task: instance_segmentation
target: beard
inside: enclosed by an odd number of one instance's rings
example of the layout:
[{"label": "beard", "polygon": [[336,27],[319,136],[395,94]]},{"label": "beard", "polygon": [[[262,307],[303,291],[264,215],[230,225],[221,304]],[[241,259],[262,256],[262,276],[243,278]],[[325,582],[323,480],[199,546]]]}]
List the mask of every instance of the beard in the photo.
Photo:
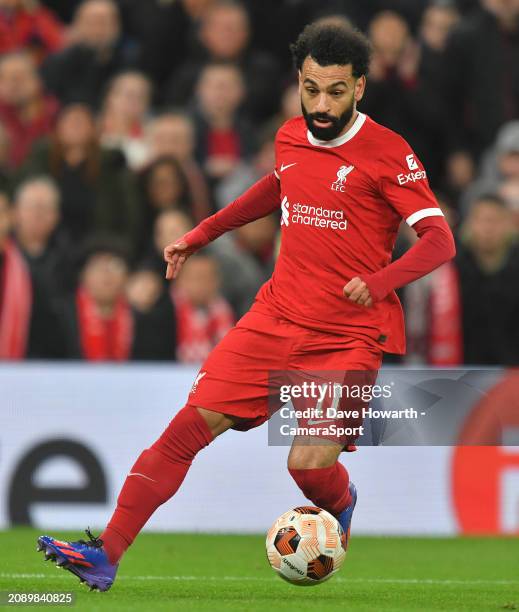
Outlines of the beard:
[{"label": "beard", "polygon": [[[332,116],[325,113],[308,113],[304,106],[303,102],[301,101],[302,112],[309,130],[316,139],[326,141],[332,140],[339,136],[339,135],[352,118],[354,110],[354,104],[352,103],[350,107],[345,110],[339,117]],[[326,127],[321,127],[315,124],[315,120],[328,121],[330,122],[330,126]]]}]

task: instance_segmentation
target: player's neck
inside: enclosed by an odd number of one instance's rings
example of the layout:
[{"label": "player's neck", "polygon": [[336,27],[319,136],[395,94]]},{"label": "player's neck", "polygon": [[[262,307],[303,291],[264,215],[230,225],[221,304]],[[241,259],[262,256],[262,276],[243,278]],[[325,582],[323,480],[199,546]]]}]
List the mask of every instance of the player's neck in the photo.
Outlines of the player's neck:
[{"label": "player's neck", "polygon": [[359,114],[357,110],[355,109],[350,120],[345,126],[338,136],[336,137],[339,138],[348,132],[352,127],[355,123],[357,119]]}]

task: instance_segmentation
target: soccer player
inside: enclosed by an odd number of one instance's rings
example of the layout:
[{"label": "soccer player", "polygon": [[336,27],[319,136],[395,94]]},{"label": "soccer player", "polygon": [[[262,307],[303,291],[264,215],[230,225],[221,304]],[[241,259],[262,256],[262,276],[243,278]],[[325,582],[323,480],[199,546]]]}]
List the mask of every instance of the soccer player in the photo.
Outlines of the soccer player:
[{"label": "soccer player", "polygon": [[[62,542],[45,535],[38,539],[38,548],[93,588],[107,590],[113,583],[120,559],[156,509],[176,494],[196,454],[229,428],[244,430],[260,425],[268,419],[268,372],[281,370],[294,371],[328,370],[377,372],[384,352],[403,353],[405,349],[403,314],[394,290],[428,273],[455,255],[453,236],[428,185],[425,169],[403,138],[356,110],[364,92],[370,57],[369,43],[361,33],[342,26],[313,24],[305,28],[292,48],[298,74],[303,116],[288,120],[276,134],[276,170],[255,184],[247,192],[164,250],[168,279],[175,278],[188,257],[224,233],[281,209],[281,250],[271,279],[260,290],[252,307],[212,352],[197,375],[186,403],[151,447],[143,451],[129,472],[108,525],[98,539],[87,530],[89,541]],[[338,457],[346,445],[329,441],[325,444],[293,444],[288,457],[288,470],[307,499],[335,515],[348,536],[357,493]],[[420,239],[397,261],[389,263],[401,219],[414,228]]]}]

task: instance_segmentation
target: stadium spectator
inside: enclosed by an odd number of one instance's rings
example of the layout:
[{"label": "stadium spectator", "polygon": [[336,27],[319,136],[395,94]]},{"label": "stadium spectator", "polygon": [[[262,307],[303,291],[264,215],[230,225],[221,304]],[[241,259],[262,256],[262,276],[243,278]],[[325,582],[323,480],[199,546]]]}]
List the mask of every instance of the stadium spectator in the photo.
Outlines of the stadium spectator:
[{"label": "stadium spectator", "polygon": [[369,76],[369,85],[360,106],[361,110],[377,121],[398,132],[407,140],[427,169],[429,180],[433,185],[438,182],[443,160],[438,134],[442,134],[444,114],[441,108],[441,99],[432,83],[428,81],[424,72],[423,54],[420,45],[412,37],[408,24],[399,14],[391,11],[383,11],[375,16],[370,24],[369,33],[373,48],[373,53]]},{"label": "stadium spectator", "polygon": [[41,0],[42,4],[49,8],[52,12],[58,16],[61,21],[67,25],[71,23],[78,6],[83,0]]},{"label": "stadium spectator", "polygon": [[163,282],[163,274],[159,274],[156,270],[146,267],[139,267],[130,277],[127,288],[128,299],[133,309],[135,334],[132,350],[132,360],[175,360],[176,354],[176,321],[175,310],[168,289]]},{"label": "stadium spectator", "polygon": [[65,303],[62,319],[66,336],[67,353],[70,358],[76,358],[92,361],[126,361],[130,359],[134,338],[134,323],[131,309],[125,294],[125,289],[128,276],[127,258],[124,248],[114,239],[93,237],[86,248],[79,285],[74,296]]},{"label": "stadium spectator", "polygon": [[49,133],[52,128],[58,108],[58,102],[54,98],[45,94],[33,61],[27,52],[16,52],[0,56],[0,122],[6,130],[9,145],[8,162],[11,168],[17,168],[23,161],[35,140]]},{"label": "stadium spectator", "polygon": [[519,180],[519,121],[515,120],[504,124],[499,130],[494,144],[482,156],[478,178],[472,182],[462,195],[460,202],[461,210],[465,215],[472,201],[483,194],[499,192],[503,181],[510,181]]},{"label": "stadium spectator", "polygon": [[519,5],[518,1],[498,0],[481,0],[481,9],[464,19],[454,30],[449,39],[445,55],[443,91],[448,109],[445,126],[450,155],[447,161],[448,180],[457,191],[466,188],[473,176],[473,164],[492,142],[499,127],[507,121],[519,118],[519,63],[511,58],[519,56]]},{"label": "stadium spectator", "polygon": [[209,214],[211,206],[210,201],[209,187],[200,167],[194,157],[196,140],[195,135],[195,129],[192,119],[184,111],[168,112],[160,115],[150,122],[147,133],[149,160],[153,161],[161,157],[171,156],[177,159],[180,163],[187,179],[191,197],[193,214],[196,221],[201,221]]},{"label": "stadium spectator", "polygon": [[197,88],[198,96],[198,106],[194,116],[197,136],[196,157],[211,180],[216,182],[231,173],[242,158],[249,159],[255,148],[255,140],[252,125],[238,113],[244,94],[243,79],[238,68],[231,64],[220,64],[207,65],[201,73]]},{"label": "stadium spectator", "polygon": [[216,242],[208,246],[208,250],[218,261],[220,270],[222,294],[230,304],[237,318],[241,317],[250,308],[258,291],[271,275],[274,267],[274,260],[275,240],[279,225],[277,215],[270,215],[239,228],[229,235],[223,236]]},{"label": "stadium spectator", "polygon": [[63,339],[60,333],[59,321],[43,279],[38,278],[36,273],[26,261],[18,245],[9,235],[12,227],[13,217],[6,194],[0,194],[0,360],[16,360],[26,358],[50,358],[63,356]]},{"label": "stadium spectator", "polygon": [[151,77],[156,86],[157,94],[161,92],[165,80],[184,60],[189,54],[188,41],[192,33],[193,24],[181,1],[147,0],[118,0],[125,34],[138,43],[140,50],[140,57],[139,66],[145,73]]},{"label": "stadium spectator", "polygon": [[420,25],[420,38],[423,44],[425,51],[441,54],[446,48],[448,37],[454,26],[460,21],[460,15],[455,4],[448,1],[437,0],[430,3],[425,9],[422,15]]},{"label": "stadium spectator", "polygon": [[[225,0],[0,0],[0,193],[16,194],[9,216],[14,248],[24,255],[33,293],[32,313],[54,301],[79,273],[72,263],[78,244],[100,229],[116,233],[133,247],[139,266],[129,285],[135,324],[132,358],[171,354],[176,343],[153,344],[156,326],[175,326],[170,297],[161,293],[156,303],[157,281],[166,288],[162,248],[214,211],[228,204],[254,180],[272,170],[274,131],[288,119],[301,113],[299,95],[288,61],[287,44],[307,22],[316,19],[347,21],[370,32],[374,48],[370,85],[359,109],[403,134],[418,152],[433,184],[441,186],[464,222],[462,236],[471,235],[475,202],[492,193],[506,206],[511,231],[519,231],[519,72],[513,59],[519,50],[519,0],[433,0],[429,3],[404,0],[357,2],[350,0],[231,1]],[[462,321],[460,289],[447,266],[401,291],[407,314],[408,362],[451,363],[462,338],[437,322]],[[224,237],[206,251],[217,260],[221,278],[221,291],[238,316],[246,310],[272,263],[277,222],[271,218]],[[35,66],[44,58],[43,73],[62,98],[75,102],[58,117],[59,101],[46,93]],[[486,240],[468,240],[459,259],[481,267],[473,252],[486,251]],[[45,342],[34,342],[32,316],[24,354],[43,355]],[[163,100],[181,104],[158,113],[151,96],[152,84]],[[497,228],[501,216],[489,204],[475,217],[479,228],[485,214]],[[58,184],[61,213],[53,213],[50,178]],[[393,257],[404,251],[415,236],[401,234]],[[481,275],[484,296],[496,283],[493,273]],[[185,180],[189,188],[186,197],[173,197]],[[440,315],[446,304],[453,309],[453,317]],[[65,34],[60,21],[72,25]],[[58,231],[50,231],[57,217]],[[100,108],[98,117],[88,109]],[[76,105],[85,99],[89,108]],[[507,263],[499,274],[507,276]]]},{"label": "stadium spectator", "polygon": [[269,130],[273,131],[272,140],[274,140],[276,131],[288,120],[301,114],[301,105],[299,91],[297,83],[291,83],[285,87],[282,94],[280,106],[278,113],[266,123],[264,129],[266,133]]},{"label": "stadium spectator", "polygon": [[275,148],[274,143],[275,133],[269,125],[262,133],[259,139],[259,147],[253,158],[249,161],[245,160],[241,161],[231,173],[226,177],[222,179],[215,189],[215,199],[218,209],[223,208],[242,194],[247,189],[258,180],[267,174],[273,172],[275,165]]},{"label": "stadium spectator", "polygon": [[47,177],[38,177],[27,181],[18,188],[15,195],[13,211],[13,236],[20,251],[24,257],[30,273],[32,286],[31,321],[27,357],[41,359],[60,358],[64,356],[64,340],[62,336],[57,305],[58,297],[63,296],[71,283],[70,254],[70,247],[56,231],[59,221],[59,192],[57,186]]},{"label": "stadium spectator", "polygon": [[125,41],[121,32],[119,10],[114,0],[84,0],[77,9],[71,29],[72,44],[65,49],[48,57],[42,67],[43,77],[48,89],[58,97],[62,103],[81,102],[97,107],[100,105],[105,88],[112,77],[118,72],[135,66],[138,61],[138,52],[136,48]]},{"label": "stadium spectator", "polygon": [[494,178],[494,180],[519,178],[519,120],[515,120],[504,124],[498,132],[494,149],[490,151],[491,159],[487,159],[487,167],[482,168],[482,173],[483,177]]},{"label": "stadium spectator", "polygon": [[278,65],[270,55],[250,49],[250,24],[246,9],[238,2],[230,0],[219,0],[202,13],[199,34],[200,48],[172,75],[167,86],[164,101],[169,104],[186,105],[194,94],[201,73],[208,64],[216,62],[231,62],[236,64],[241,71],[246,83],[244,103],[247,111],[253,120],[258,121],[264,120],[276,112],[279,102],[279,93],[280,76]]},{"label": "stadium spectator", "polygon": [[231,308],[224,298],[219,294],[219,274],[216,261],[208,255],[196,254],[188,259],[176,283],[172,285],[172,296],[177,315],[177,360],[184,363],[196,363],[204,360],[212,349],[223,337],[233,325],[234,319]]},{"label": "stadium spectator", "polygon": [[510,213],[502,199],[495,195],[482,196],[473,202],[463,228],[464,239],[456,257],[456,264],[459,276],[461,309],[460,314],[463,331],[463,349],[464,363],[480,365],[519,365],[519,328],[516,323],[519,310],[519,250]]},{"label": "stadium spectator", "polygon": [[145,138],[145,121],[150,110],[151,92],[151,82],[144,74],[133,71],[129,71],[117,75],[110,84],[104,103],[100,118],[101,142],[104,147],[120,149],[124,154],[128,164],[133,169],[141,169],[147,160],[147,148]]},{"label": "stadium spectator", "polygon": [[70,259],[70,248],[66,240],[57,230],[60,218],[60,195],[57,185],[47,177],[35,177],[21,184],[15,193],[13,216],[13,233],[19,248],[27,261],[33,277],[42,287],[48,296],[50,302],[59,295],[64,293],[71,282]]},{"label": "stadium spectator", "polygon": [[[424,80],[433,88],[439,91],[442,86],[442,74],[444,63],[444,55],[449,35],[460,19],[460,15],[455,5],[448,1],[439,0],[428,5],[425,9],[419,27],[419,39],[421,51],[421,60],[420,71]],[[443,146],[443,134],[440,134],[441,143]]]},{"label": "stadium spectator", "polygon": [[7,134],[1,122],[0,125],[0,193],[10,193],[10,187],[12,179],[8,166],[9,143]]},{"label": "stadium spectator", "polygon": [[30,52],[38,63],[50,53],[59,50],[63,43],[64,34],[62,25],[53,13],[46,8],[39,5],[38,0],[0,0],[0,54],[20,50],[25,50]]},{"label": "stadium spectator", "polygon": [[373,12],[373,5],[379,2],[348,0],[328,0],[324,2],[318,2],[314,0],[294,0],[282,2],[278,0],[244,0],[250,16],[250,21],[253,25],[252,42],[254,47],[266,51],[275,56],[281,67],[283,74],[291,74],[293,69],[287,49],[288,42],[296,39],[299,33],[307,24],[319,19],[339,16],[363,29]]},{"label": "stadium spectator", "polygon": [[12,360],[21,359],[26,356],[29,336],[31,313],[32,289],[30,273],[21,253],[9,236],[11,225],[11,214],[8,197],[5,193],[0,193],[0,277],[2,281],[0,285],[0,360]]},{"label": "stadium spectator", "polygon": [[189,16],[194,22],[198,23],[211,7],[215,5],[218,0],[181,0],[182,5],[184,9]]},{"label": "stadium spectator", "polygon": [[62,206],[62,225],[74,243],[82,240],[90,233],[96,231],[111,231],[121,236],[134,246],[139,229],[139,217],[138,200],[133,181],[126,167],[124,157],[120,152],[103,150],[98,143],[94,118],[90,110],[82,105],[69,105],[61,111],[53,136],[38,143],[21,171],[23,177],[38,175],[50,175],[59,184]]},{"label": "stadium spectator", "polygon": [[511,212],[516,234],[519,234],[519,178],[515,177],[503,181],[500,186],[497,193],[504,201],[509,211]]},{"label": "stadium spectator", "polygon": [[287,86],[283,92],[281,100],[281,120],[286,121],[301,114],[301,105],[299,96],[297,82]]},{"label": "stadium spectator", "polygon": [[140,177],[141,194],[142,222],[140,233],[140,240],[139,251],[142,255],[144,249],[148,247],[152,240],[153,226],[156,218],[159,213],[166,210],[178,210],[192,216],[192,206],[186,177],[179,162],[173,157],[160,157],[144,170]]},{"label": "stadium spectator", "polygon": [[[462,351],[461,328],[459,321],[459,289],[456,269],[453,262],[449,261],[431,273],[398,290],[397,293],[405,312],[407,351],[403,358],[391,354],[384,363],[403,363],[407,365],[426,364],[441,366],[455,366],[462,363]],[[404,222],[401,226],[393,254],[394,261],[402,256],[418,239],[416,233]],[[456,229],[458,218],[450,202],[443,194],[436,192],[435,196],[453,233]]]},{"label": "stadium spectator", "polygon": [[192,218],[185,213],[178,210],[171,209],[160,212],[156,217],[153,230],[153,241],[148,247],[146,254],[142,262],[142,266],[148,269],[154,270],[163,280],[164,284],[170,284],[165,278],[165,265],[163,253],[166,246],[192,229],[194,224]]}]

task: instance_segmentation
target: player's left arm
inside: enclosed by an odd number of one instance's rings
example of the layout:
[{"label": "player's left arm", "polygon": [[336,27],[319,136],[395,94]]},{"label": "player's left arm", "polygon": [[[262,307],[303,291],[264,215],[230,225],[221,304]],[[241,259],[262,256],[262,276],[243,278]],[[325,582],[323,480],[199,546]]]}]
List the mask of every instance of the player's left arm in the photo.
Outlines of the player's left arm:
[{"label": "player's left arm", "polygon": [[423,168],[406,143],[402,141],[403,145],[385,163],[379,184],[381,193],[389,204],[395,209],[416,232],[419,239],[401,258],[376,272],[353,278],[344,288],[345,295],[354,302],[369,307],[375,302],[381,301],[392,291],[428,274],[441,265],[453,258],[456,252],[453,235],[429,186]]}]

